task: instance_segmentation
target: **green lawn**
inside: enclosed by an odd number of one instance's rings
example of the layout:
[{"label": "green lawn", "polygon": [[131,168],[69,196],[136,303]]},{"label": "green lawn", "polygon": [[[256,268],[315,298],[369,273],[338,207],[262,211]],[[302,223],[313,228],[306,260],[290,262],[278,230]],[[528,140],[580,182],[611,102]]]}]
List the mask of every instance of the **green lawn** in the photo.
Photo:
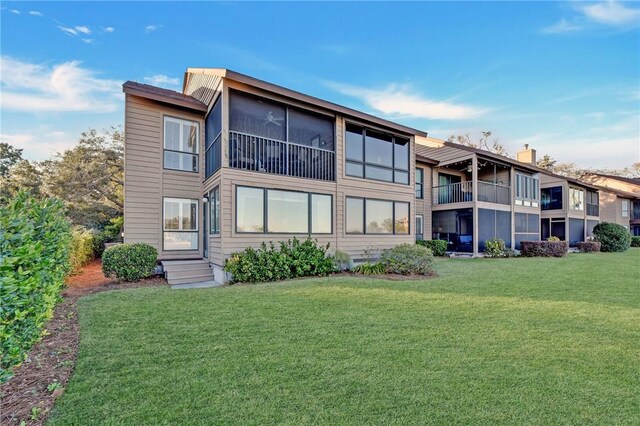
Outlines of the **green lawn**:
[{"label": "green lawn", "polygon": [[640,420],[640,248],[621,254],[575,254],[563,259],[437,260],[438,278],[421,281],[387,281],[362,278],[327,278],[258,285],[183,291],[160,288],[144,288],[96,294],[80,300],[81,347],[76,372],[50,418],[52,424],[437,424],[638,424]]}]

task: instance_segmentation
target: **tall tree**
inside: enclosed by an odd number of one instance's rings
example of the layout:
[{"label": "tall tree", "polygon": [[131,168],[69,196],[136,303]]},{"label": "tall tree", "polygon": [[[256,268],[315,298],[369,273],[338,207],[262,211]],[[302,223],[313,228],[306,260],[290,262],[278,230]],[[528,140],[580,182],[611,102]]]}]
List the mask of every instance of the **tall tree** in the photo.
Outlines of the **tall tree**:
[{"label": "tall tree", "polygon": [[38,167],[37,163],[32,163],[24,159],[22,159],[11,166],[8,170],[5,176],[0,176],[0,197],[7,198],[12,198],[21,190],[28,192],[34,196],[39,197],[43,195],[42,188],[42,175]]},{"label": "tall tree", "polygon": [[123,214],[124,136],[120,128],[112,128],[104,134],[100,134],[94,129],[82,133],[78,143],[74,148],[58,154],[50,160],[43,161],[41,165],[46,193],[64,200],[72,221],[89,227],[96,227],[112,218]]},{"label": "tall tree", "polygon": [[15,148],[11,145],[4,142],[0,142],[0,177],[6,177],[9,172],[10,168],[21,160],[22,160],[22,154],[23,150]]},{"label": "tall tree", "polygon": [[478,141],[479,142],[473,142],[468,134],[455,136],[456,135],[451,135],[447,140],[447,142],[456,143],[474,148],[481,149],[507,157],[509,156],[507,149],[495,138],[489,143],[489,139],[492,135],[492,131],[481,131],[482,135]]}]

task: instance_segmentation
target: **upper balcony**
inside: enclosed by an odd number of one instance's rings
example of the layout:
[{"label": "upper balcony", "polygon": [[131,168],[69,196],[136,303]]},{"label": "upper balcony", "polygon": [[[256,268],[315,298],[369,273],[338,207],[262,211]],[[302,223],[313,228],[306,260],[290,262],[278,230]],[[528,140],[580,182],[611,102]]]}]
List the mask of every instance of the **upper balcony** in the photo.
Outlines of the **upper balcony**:
[{"label": "upper balcony", "polygon": [[229,131],[229,167],[285,176],[289,176],[326,181],[335,181],[335,152],[315,147],[252,135],[235,131]]},{"label": "upper balcony", "polygon": [[433,187],[433,205],[463,203],[476,201],[507,205],[511,205],[511,167],[484,159],[478,159],[477,181],[474,189],[473,180],[473,161],[469,159],[442,167],[437,169],[436,186]]}]

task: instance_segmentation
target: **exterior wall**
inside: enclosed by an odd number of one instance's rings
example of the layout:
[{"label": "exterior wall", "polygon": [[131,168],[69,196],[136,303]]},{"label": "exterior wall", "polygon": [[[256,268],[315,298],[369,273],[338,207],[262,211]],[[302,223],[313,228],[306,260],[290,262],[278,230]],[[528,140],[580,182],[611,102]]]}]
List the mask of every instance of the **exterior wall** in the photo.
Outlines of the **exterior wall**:
[{"label": "exterior wall", "polygon": [[[126,95],[125,114],[125,214],[125,243],[145,242],[157,248],[160,259],[173,258],[197,258],[202,256],[202,242],[201,223],[199,223],[199,245],[197,250],[189,251],[164,251],[162,245],[162,214],[164,197],[190,198],[199,200],[199,212],[202,212],[202,193],[201,189],[203,162],[204,123],[201,116],[184,110],[131,95]],[[200,127],[199,173],[163,170],[164,115],[198,122]]]},{"label": "exterior wall", "polygon": [[[605,191],[599,191],[600,201],[600,220],[603,222],[608,222],[622,225],[629,229],[630,225],[632,206],[632,200],[627,198],[620,197],[615,194]],[[622,203],[626,200],[628,204],[628,217],[622,217]]]},{"label": "exterior wall", "polygon": [[[421,167],[424,171],[424,182],[423,186],[424,190],[424,199],[415,199],[415,215],[423,214],[423,237],[426,241],[432,239],[432,208],[433,186],[433,175],[432,168],[429,164],[417,162],[416,167]],[[415,225],[415,219],[414,221],[414,227]],[[414,234],[416,233],[414,229]]]}]

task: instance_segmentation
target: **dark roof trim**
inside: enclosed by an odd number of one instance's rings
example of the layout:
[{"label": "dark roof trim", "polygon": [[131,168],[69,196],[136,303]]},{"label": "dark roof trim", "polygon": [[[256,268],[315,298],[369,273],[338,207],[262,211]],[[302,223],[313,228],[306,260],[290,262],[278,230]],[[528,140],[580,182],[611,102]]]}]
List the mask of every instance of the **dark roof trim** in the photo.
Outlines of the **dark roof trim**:
[{"label": "dark roof trim", "polygon": [[123,91],[124,93],[141,97],[173,105],[188,109],[206,113],[208,109],[207,105],[193,97],[174,91],[132,81],[128,81],[123,84]]},{"label": "dark roof trim", "polygon": [[423,155],[416,154],[415,156],[415,160],[420,162],[425,163],[432,165],[438,165],[439,163],[439,161],[427,157],[421,156]]},{"label": "dark roof trim", "polygon": [[308,95],[271,83],[227,69],[221,68],[188,68],[185,74],[184,86],[185,88],[190,74],[209,74],[216,75],[254,87],[315,106],[332,111],[337,112],[347,117],[353,118],[368,122],[392,129],[408,135],[415,135],[427,137],[427,132],[406,126],[350,108]]}]

